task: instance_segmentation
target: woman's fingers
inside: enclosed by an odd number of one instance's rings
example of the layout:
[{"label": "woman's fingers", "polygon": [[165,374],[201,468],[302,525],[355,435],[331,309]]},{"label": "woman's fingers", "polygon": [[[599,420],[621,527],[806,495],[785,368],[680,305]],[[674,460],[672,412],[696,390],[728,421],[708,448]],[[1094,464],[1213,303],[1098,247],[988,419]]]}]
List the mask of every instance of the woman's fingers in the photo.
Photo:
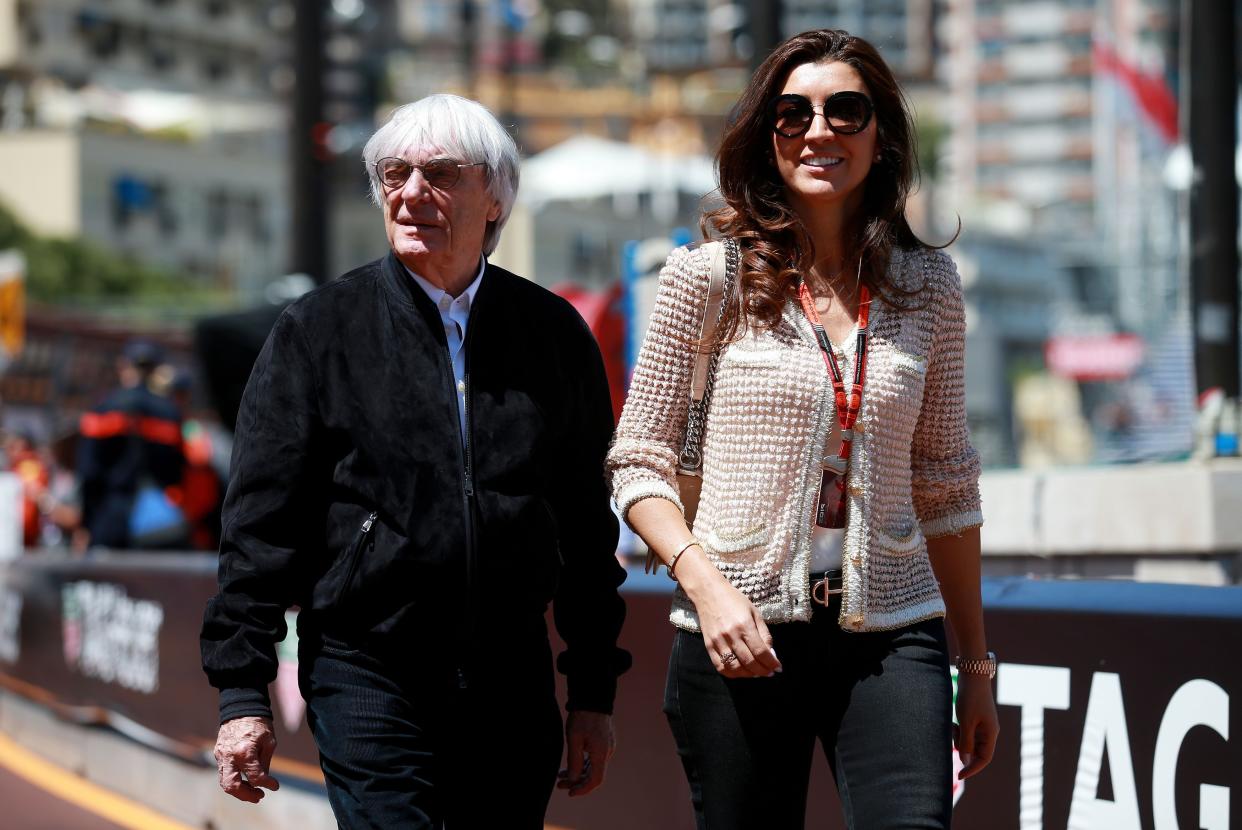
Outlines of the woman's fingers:
[{"label": "woman's fingers", "polygon": [[780,664],[771,648],[771,637],[766,625],[753,605],[735,588],[726,582],[721,586],[721,590],[705,599],[700,609],[704,640],[710,657],[717,671],[727,677],[767,677],[780,670]]},{"label": "woman's fingers", "polygon": [[758,612],[754,610],[753,614],[754,628],[754,636],[758,639],[751,647],[751,652],[755,657],[757,665],[757,676],[769,676],[783,669],[772,646],[773,640],[766,624]]},{"label": "woman's fingers", "polygon": [[[739,638],[735,641],[731,642],[724,646],[721,652],[721,659],[724,669],[721,673],[729,677],[747,677],[752,675],[748,666],[754,662],[754,658],[744,640]],[[729,659],[731,655],[733,659]]]},{"label": "woman's fingers", "polygon": [[723,637],[717,651],[719,662],[718,668],[726,677],[769,677],[781,667],[766,638],[765,640],[753,627],[750,631],[735,632]]},{"label": "woman's fingers", "polygon": [[984,769],[991,761],[995,746],[996,736],[987,723],[981,722],[968,731],[972,737],[966,750],[959,747],[962,757],[964,768],[959,774],[959,778],[964,780],[971,777]]}]

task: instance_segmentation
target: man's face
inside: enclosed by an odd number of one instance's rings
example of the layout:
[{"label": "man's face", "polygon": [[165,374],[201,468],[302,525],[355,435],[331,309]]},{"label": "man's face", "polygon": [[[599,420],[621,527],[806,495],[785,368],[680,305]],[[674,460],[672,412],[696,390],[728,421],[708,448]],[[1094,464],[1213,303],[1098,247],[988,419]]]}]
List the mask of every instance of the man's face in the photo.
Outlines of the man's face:
[{"label": "man's face", "polygon": [[[392,188],[382,187],[386,231],[391,247],[403,264],[420,275],[431,276],[461,268],[460,263],[475,263],[481,255],[484,235],[489,222],[497,220],[501,213],[501,205],[488,190],[486,166],[461,167],[459,179],[450,188],[433,187],[420,168],[416,166],[403,186]],[[464,164],[470,160],[458,159],[434,145],[402,153],[399,157],[414,165],[422,165],[433,159],[449,159]]]}]

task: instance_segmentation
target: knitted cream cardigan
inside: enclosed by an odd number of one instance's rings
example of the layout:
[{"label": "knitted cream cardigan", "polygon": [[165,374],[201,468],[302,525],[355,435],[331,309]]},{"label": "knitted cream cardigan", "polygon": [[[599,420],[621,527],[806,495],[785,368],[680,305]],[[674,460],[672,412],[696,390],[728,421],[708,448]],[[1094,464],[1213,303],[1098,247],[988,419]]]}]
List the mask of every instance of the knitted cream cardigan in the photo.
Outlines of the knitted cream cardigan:
[{"label": "knitted cream cardigan", "polygon": [[[839,624],[848,632],[891,629],[944,614],[944,606],[927,554],[926,538],[957,533],[982,524],[978,484],[980,464],[967,432],[964,393],[964,310],[959,276],[951,259],[941,251],[894,251],[888,274],[902,287],[925,286],[912,311],[901,312],[877,299],[871,307],[865,384],[848,477],[848,510],[843,553],[844,590]],[[809,587],[810,532],[825,440],[836,415],[830,380],[810,327],[795,300],[789,301],[775,330],[749,333],[722,351],[704,435],[702,495],[693,531],[713,563],[755,606],[767,622],[808,621],[812,611]],[[681,506],[675,476],[698,334],[716,243],[674,249],[661,272],[657,299],[607,464],[615,500],[623,516],[640,499],[660,496]],[[680,628],[699,630],[695,607],[678,587],[670,619]]]}]

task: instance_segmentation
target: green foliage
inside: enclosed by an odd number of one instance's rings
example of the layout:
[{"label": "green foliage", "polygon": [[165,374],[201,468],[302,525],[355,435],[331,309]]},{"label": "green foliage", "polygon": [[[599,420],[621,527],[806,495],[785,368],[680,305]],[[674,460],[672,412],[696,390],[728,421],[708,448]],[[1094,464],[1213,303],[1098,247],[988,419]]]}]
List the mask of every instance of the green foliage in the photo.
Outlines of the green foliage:
[{"label": "green foliage", "polygon": [[940,168],[945,143],[949,136],[949,127],[934,115],[921,113],[917,117],[915,127],[919,168],[922,177],[931,183],[938,180],[941,172]]},{"label": "green foliage", "polygon": [[108,301],[183,297],[188,293],[197,293],[197,286],[188,279],[116,254],[94,243],[79,239],[38,236],[25,227],[11,211],[0,204],[0,250],[17,249],[25,255],[27,294],[32,300],[49,303]]}]

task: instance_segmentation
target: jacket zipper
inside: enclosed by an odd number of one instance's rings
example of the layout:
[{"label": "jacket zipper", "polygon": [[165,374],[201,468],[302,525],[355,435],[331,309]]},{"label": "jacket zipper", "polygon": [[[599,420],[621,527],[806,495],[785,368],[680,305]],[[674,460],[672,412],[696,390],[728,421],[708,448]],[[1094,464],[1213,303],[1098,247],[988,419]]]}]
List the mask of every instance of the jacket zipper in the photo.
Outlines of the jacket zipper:
[{"label": "jacket zipper", "polygon": [[463,435],[458,443],[462,474],[462,493],[464,516],[466,569],[465,582],[467,623],[466,628],[466,648],[457,649],[463,661],[456,667],[455,674],[457,688],[464,691],[469,685],[469,675],[464,661],[468,660],[471,646],[475,643],[475,627],[477,623],[477,600],[475,594],[477,555],[475,548],[474,505],[475,495],[472,452],[472,428],[470,404],[471,389],[470,378],[470,343],[477,326],[468,326],[465,341],[462,347],[465,351],[465,371],[463,377],[462,407],[460,420],[457,387],[451,356],[448,352],[447,347],[443,350],[453,408],[454,424],[464,423]]},{"label": "jacket zipper", "polygon": [[565,563],[563,553],[560,546],[559,539],[559,523],[556,517],[555,512],[549,503],[545,500],[541,500],[541,504],[548,515],[552,526],[553,534],[553,541],[554,549],[559,565],[563,568]]},{"label": "jacket zipper", "polygon": [[368,516],[361,526],[359,535],[352,550],[349,566],[337,597],[336,608],[340,606],[353,582],[365,547],[370,533],[379,513],[373,510]]},{"label": "jacket zipper", "polygon": [[[472,646],[475,642],[474,631],[477,621],[477,601],[475,587],[477,563],[477,552],[475,548],[474,506],[475,496],[473,477],[472,448],[472,429],[470,401],[471,390],[469,368],[469,355],[467,351],[467,367],[463,377],[464,424],[463,461],[463,494],[465,511],[466,547],[466,599],[468,644]],[[459,689],[465,690],[470,683],[465,666],[458,666],[457,673],[457,684]],[[468,660],[470,652],[468,648],[461,655]]]}]

